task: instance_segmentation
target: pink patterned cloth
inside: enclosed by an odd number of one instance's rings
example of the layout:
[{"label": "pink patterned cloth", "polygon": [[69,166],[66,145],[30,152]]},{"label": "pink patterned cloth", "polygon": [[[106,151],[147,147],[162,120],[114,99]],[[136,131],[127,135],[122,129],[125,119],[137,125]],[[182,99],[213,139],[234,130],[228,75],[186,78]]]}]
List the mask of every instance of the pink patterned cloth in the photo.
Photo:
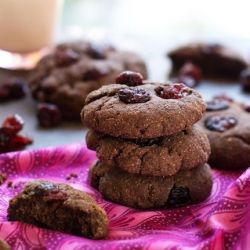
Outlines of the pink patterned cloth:
[{"label": "pink patterned cloth", "polygon": [[[112,203],[104,200],[96,190],[90,187],[87,180],[89,167],[96,158],[94,151],[89,151],[84,143],[76,143],[59,147],[9,153],[0,155],[0,171],[7,174],[8,178],[6,182],[0,186],[0,238],[5,239],[13,250],[49,249],[54,250],[107,249],[111,250],[116,249],[186,249],[227,250],[234,249],[241,250],[250,249],[250,168],[245,171],[225,171],[213,170],[214,183],[211,195],[207,200],[199,204],[175,209],[139,210]],[[75,188],[86,192],[93,196],[106,211],[110,221],[108,236],[102,240],[92,240],[63,233],[58,231],[48,230],[17,222],[7,222],[7,215],[8,201],[21,190],[23,185],[30,180],[39,178],[71,184]],[[72,173],[76,173],[78,176],[66,179]],[[13,182],[12,187],[7,187],[8,180]]]}]

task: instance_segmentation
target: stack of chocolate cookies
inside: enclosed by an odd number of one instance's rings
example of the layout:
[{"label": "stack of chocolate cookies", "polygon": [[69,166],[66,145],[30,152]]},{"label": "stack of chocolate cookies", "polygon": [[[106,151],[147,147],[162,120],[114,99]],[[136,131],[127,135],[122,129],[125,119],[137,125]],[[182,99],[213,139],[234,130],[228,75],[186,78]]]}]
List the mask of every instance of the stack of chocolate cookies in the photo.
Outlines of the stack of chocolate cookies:
[{"label": "stack of chocolate cookies", "polygon": [[117,84],[106,85],[92,92],[87,96],[85,105],[81,113],[82,122],[89,128],[86,137],[86,142],[89,149],[95,150],[99,160],[92,165],[89,171],[89,180],[91,185],[100,191],[103,197],[113,202],[136,208],[176,207],[201,202],[209,196],[212,186],[212,175],[210,166],[206,163],[210,154],[210,145],[207,137],[201,128],[194,124],[201,119],[206,107],[200,94],[182,84],[164,83],[157,83],[143,80],[140,74],[132,72],[124,72],[116,77]]}]

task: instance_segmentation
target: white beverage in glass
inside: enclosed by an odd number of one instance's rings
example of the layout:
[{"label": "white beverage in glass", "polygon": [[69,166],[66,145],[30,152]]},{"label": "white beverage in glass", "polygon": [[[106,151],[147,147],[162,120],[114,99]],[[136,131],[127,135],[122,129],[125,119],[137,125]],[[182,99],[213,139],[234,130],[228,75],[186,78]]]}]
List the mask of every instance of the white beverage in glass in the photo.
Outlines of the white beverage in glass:
[{"label": "white beverage in glass", "polygon": [[23,65],[20,65],[21,62],[18,63],[20,68],[30,68],[34,65],[28,65],[28,57],[33,56],[33,62],[29,62],[34,64],[46,51],[55,41],[55,36],[58,26],[61,14],[63,4],[63,0],[0,0],[0,49],[2,52],[2,56],[0,53],[0,66],[4,67],[3,57],[5,57],[5,68],[18,68],[12,61],[7,66],[6,59],[8,62],[7,53],[10,52],[12,57],[17,56],[20,60],[24,57]]}]

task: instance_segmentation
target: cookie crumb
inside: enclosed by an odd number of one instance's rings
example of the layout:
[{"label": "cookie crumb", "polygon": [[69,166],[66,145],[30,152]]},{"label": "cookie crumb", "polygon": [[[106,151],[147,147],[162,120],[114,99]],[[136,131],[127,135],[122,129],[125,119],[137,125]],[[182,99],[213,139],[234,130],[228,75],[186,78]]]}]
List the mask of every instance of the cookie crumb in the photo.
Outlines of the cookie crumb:
[{"label": "cookie crumb", "polygon": [[70,180],[72,176],[73,177],[76,178],[78,177],[78,174],[73,172],[71,173],[67,176],[66,175],[66,180]]},{"label": "cookie crumb", "polygon": [[8,189],[9,188],[12,187],[13,182],[11,181],[10,180],[7,184]]},{"label": "cookie crumb", "polygon": [[71,177],[73,177],[77,178],[78,176],[78,174],[74,173],[73,171],[71,174]]},{"label": "cookie crumb", "polygon": [[3,173],[0,173],[0,185],[2,185],[7,178],[7,174]]}]

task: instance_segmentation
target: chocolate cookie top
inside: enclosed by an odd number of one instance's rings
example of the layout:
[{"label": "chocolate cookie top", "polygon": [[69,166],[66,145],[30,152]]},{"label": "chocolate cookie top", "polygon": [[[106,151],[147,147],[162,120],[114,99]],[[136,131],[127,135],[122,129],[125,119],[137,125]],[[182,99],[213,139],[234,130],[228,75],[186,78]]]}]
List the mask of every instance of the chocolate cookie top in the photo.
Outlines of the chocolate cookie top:
[{"label": "chocolate cookie top", "polygon": [[100,191],[104,198],[116,203],[131,207],[146,209],[150,208],[165,207],[178,207],[190,204],[198,203],[206,199],[210,195],[213,181],[212,178],[212,172],[208,164],[201,165],[190,170],[180,171],[171,177],[154,177],[145,175],[131,174],[115,167],[112,167],[101,162],[98,162],[92,166],[89,171],[89,180],[91,185]]},{"label": "chocolate cookie top", "polygon": [[175,133],[188,129],[192,126],[201,118],[206,106],[200,94],[196,91],[187,87],[183,84],[161,83],[155,83],[148,81],[143,81],[144,84],[139,86],[130,86],[118,84],[108,85],[90,93],[86,99],[86,104],[81,113],[81,117],[82,121],[87,127],[96,131],[116,137],[131,138],[151,138],[169,135]]},{"label": "chocolate cookie top", "polygon": [[86,137],[86,142],[89,149],[95,150],[99,159],[107,165],[116,166],[130,173],[157,176],[171,176],[180,170],[191,169],[207,162],[210,152],[210,145],[207,137],[203,130],[194,124],[189,130],[185,130],[175,134],[163,137],[152,138],[147,140],[133,139],[127,139],[117,138],[91,130],[88,131]]},{"label": "chocolate cookie top", "polygon": [[243,69],[247,67],[247,64],[243,57],[236,51],[233,49],[220,44],[211,44],[199,42],[189,43],[185,45],[176,48],[168,52],[167,55],[172,61],[172,74],[176,74],[185,63],[189,61],[200,67],[202,71],[202,75],[206,77],[210,77],[230,79],[238,79],[239,74]]},{"label": "chocolate cookie top", "polygon": [[223,169],[245,169],[250,166],[250,113],[245,111],[240,103],[229,102],[221,101],[222,102],[216,101],[216,102],[208,102],[207,106],[210,111],[205,112],[204,117],[197,123],[204,128],[210,142],[211,148],[211,154],[208,161],[212,168],[213,167]]},{"label": "chocolate cookie top", "polygon": [[66,43],[58,45],[53,53],[42,58],[35,69],[31,73],[28,82],[32,95],[38,102],[47,102],[58,106],[62,113],[63,118],[79,120],[79,114],[85,103],[86,96],[92,91],[99,88],[104,85],[114,83],[116,77],[121,71],[128,70],[139,72],[147,79],[147,70],[144,60],[136,53],[128,51],[119,51],[110,46],[104,45],[99,45],[85,41],[80,41],[76,42]]}]

